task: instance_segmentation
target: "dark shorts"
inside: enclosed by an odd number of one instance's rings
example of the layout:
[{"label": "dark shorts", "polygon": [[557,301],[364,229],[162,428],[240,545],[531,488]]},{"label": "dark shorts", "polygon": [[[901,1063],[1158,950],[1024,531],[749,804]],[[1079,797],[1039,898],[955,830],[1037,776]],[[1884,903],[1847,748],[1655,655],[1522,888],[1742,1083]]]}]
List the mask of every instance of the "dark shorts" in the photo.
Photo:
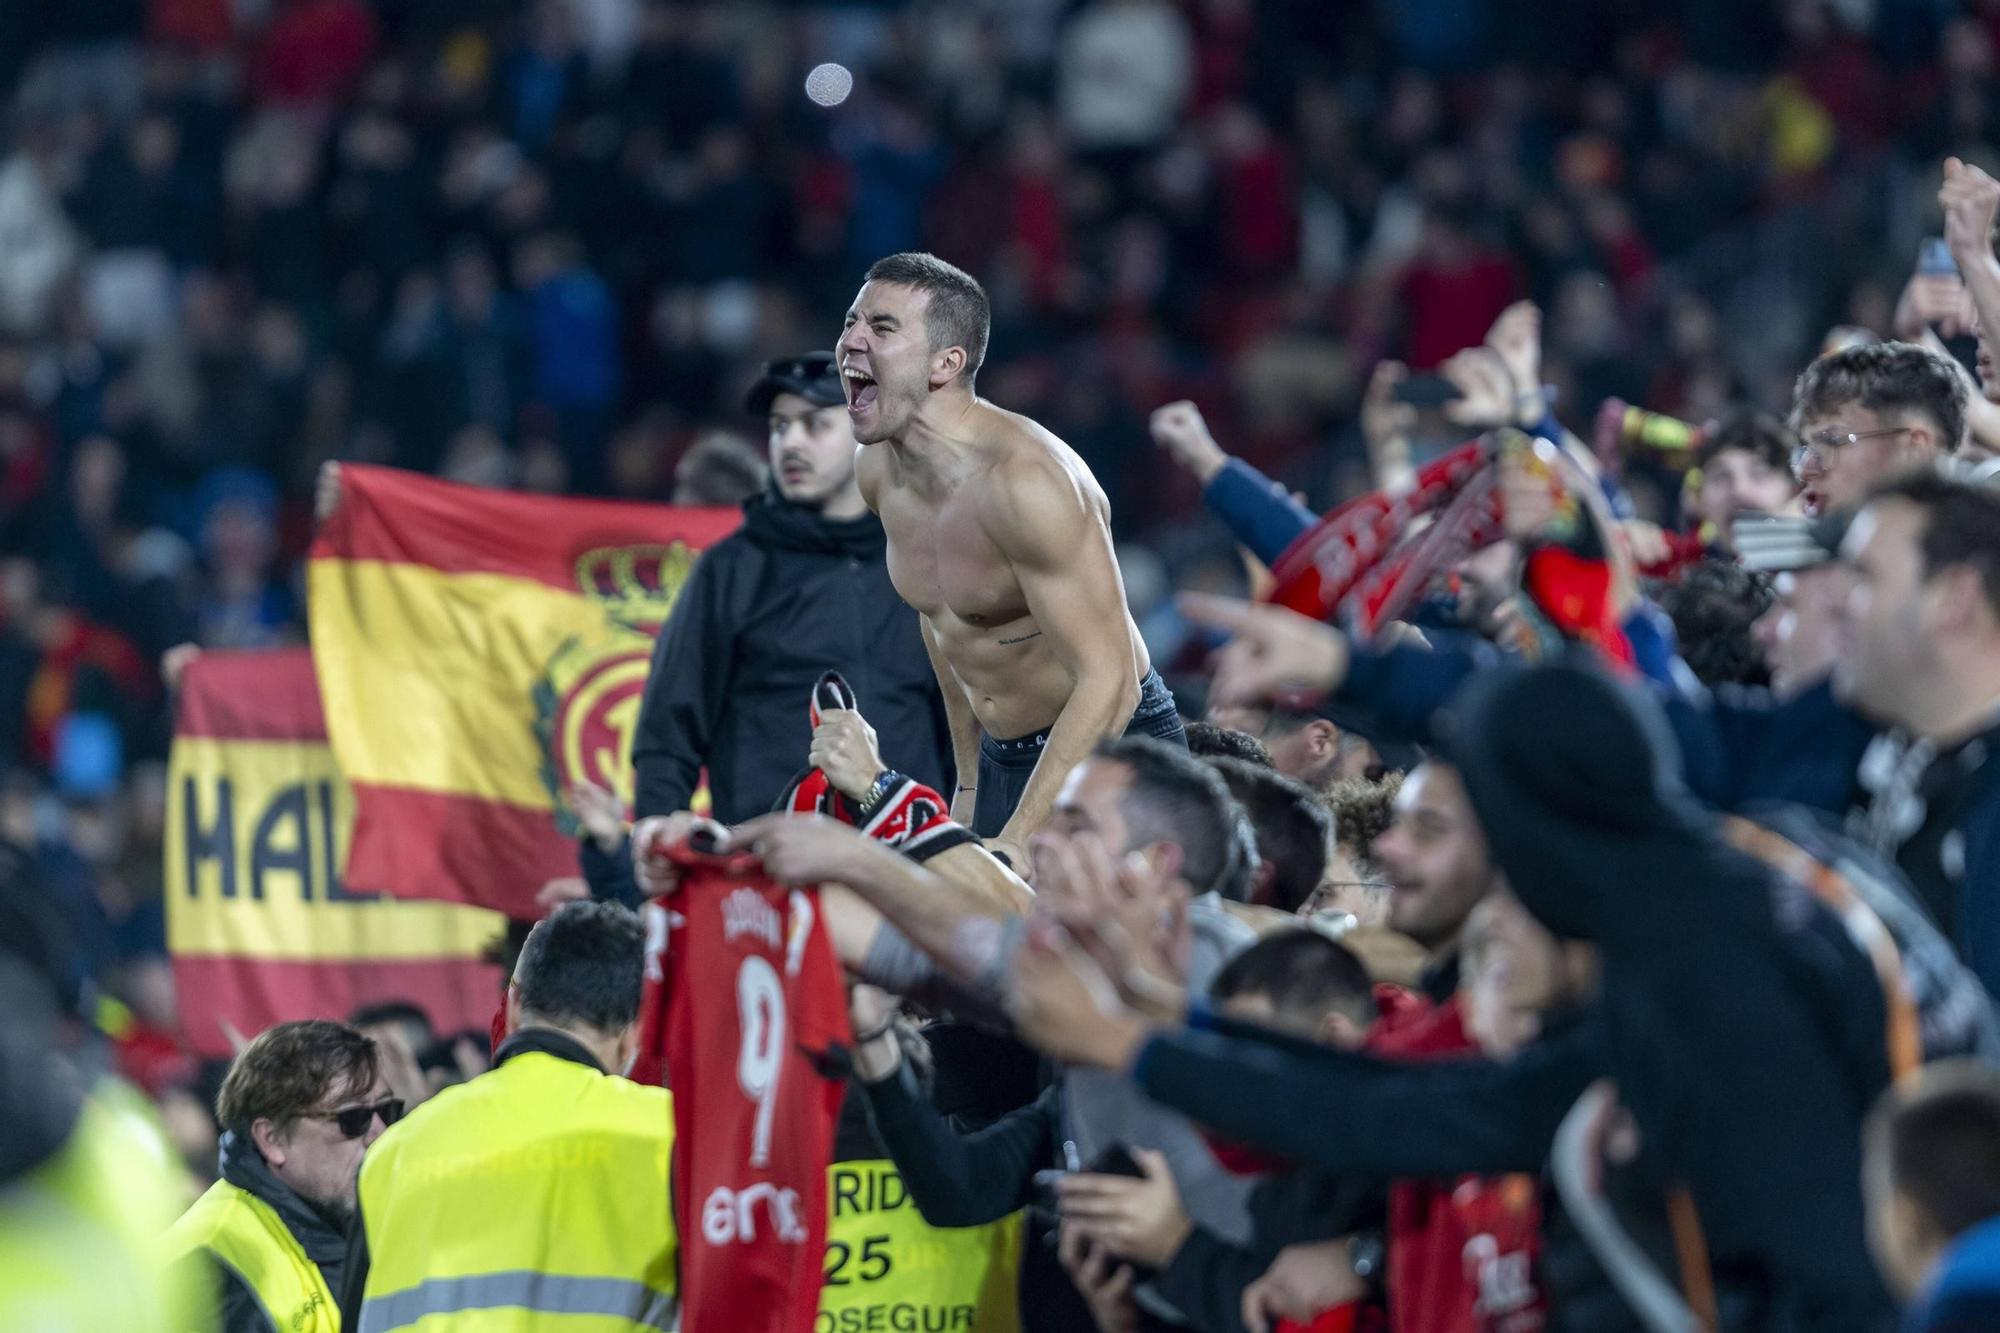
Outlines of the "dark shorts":
[{"label": "dark shorts", "polygon": [[[982,838],[996,837],[1011,817],[1045,749],[1049,731],[1045,730],[1012,741],[983,737],[979,762],[973,830]],[[1186,735],[1173,697],[1156,671],[1150,671],[1142,681],[1140,702],[1124,734],[1149,736],[1185,749]]]}]

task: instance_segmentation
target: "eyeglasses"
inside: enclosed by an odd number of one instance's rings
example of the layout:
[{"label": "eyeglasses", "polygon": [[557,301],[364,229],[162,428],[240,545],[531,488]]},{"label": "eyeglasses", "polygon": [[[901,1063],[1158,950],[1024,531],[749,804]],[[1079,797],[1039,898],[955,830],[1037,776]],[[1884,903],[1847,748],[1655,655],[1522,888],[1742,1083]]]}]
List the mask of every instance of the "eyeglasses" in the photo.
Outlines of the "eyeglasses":
[{"label": "eyeglasses", "polygon": [[389,1098],[377,1103],[342,1108],[331,1112],[308,1113],[305,1118],[334,1122],[346,1139],[359,1139],[367,1133],[374,1119],[379,1115],[385,1127],[395,1124],[402,1116],[406,1108],[404,1101],[397,1098]]},{"label": "eyeglasses", "polygon": [[1801,474],[1809,461],[1816,457],[1824,463],[1827,456],[1841,448],[1869,439],[1907,433],[1912,427],[1893,427],[1864,432],[1844,432],[1822,431],[1804,439],[1792,452],[1791,464],[1794,475]]}]

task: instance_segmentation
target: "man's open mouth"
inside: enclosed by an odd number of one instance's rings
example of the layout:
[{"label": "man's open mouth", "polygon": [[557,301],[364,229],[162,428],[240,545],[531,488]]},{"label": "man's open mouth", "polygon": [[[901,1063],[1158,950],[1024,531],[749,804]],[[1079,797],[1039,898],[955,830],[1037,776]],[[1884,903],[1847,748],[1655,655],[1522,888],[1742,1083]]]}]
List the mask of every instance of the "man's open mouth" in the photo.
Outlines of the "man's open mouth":
[{"label": "man's open mouth", "polygon": [[861,410],[874,406],[879,391],[875,380],[865,371],[852,367],[846,367],[843,372],[843,382],[848,393],[850,410]]}]

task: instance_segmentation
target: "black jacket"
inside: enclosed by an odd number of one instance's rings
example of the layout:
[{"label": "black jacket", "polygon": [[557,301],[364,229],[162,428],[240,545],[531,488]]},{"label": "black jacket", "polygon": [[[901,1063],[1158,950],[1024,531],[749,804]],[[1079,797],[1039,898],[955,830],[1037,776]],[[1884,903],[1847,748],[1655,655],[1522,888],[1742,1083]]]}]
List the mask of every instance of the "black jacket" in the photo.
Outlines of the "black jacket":
[{"label": "black jacket", "polygon": [[1526,908],[1557,936],[1592,941],[1600,952],[1612,1074],[1648,1149],[1693,1195],[1720,1284],[1763,1289],[1763,1309],[1740,1326],[1825,1330],[1887,1327],[1893,1311],[1865,1246],[1861,1177],[1862,1120],[1889,1080],[1886,1004],[1872,964],[1833,912],[1807,890],[1731,846],[1682,784],[1678,751],[1659,708],[1590,667],[1560,664],[1478,678],[1455,700],[1444,726],[1447,756],[1457,766],[1496,863]]},{"label": "black jacket", "polygon": [[882,759],[890,767],[948,794],[951,775],[948,726],[917,616],[890,584],[885,561],[886,538],[876,517],[834,522],[767,492],[747,504],[745,527],[701,555],[657,642],[634,746],[638,818],[685,809],[706,766],[715,817],[730,824],[768,811],[806,762],[810,740],[807,707],[812,688],[823,671],[837,669],[854,689],[864,716],[877,732]]},{"label": "black jacket", "polygon": [[[248,1139],[229,1131],[221,1138],[220,1173],[224,1180],[248,1192],[274,1210],[321,1273],[330,1293],[337,1298],[342,1289],[347,1252],[345,1219],[333,1219],[280,1182]],[[226,1264],[212,1263],[217,1275],[219,1297],[217,1329],[222,1333],[287,1333],[273,1328],[254,1293]]]}]

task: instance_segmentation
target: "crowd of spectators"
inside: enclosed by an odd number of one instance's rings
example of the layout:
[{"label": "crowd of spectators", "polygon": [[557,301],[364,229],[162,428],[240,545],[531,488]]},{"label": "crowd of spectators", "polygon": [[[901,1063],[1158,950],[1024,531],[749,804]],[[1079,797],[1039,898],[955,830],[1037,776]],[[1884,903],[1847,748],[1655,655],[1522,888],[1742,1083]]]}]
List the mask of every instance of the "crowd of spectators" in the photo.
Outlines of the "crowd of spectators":
[{"label": "crowd of spectators", "polygon": [[[1227,449],[1321,510],[1377,484],[1366,392],[1379,361],[1436,371],[1525,297],[1541,308],[1539,376],[1556,420],[1588,440],[1611,398],[1698,423],[1732,421],[1780,479],[1791,437],[1730,410],[1790,408],[1793,377],[1841,327],[1913,339],[1926,328],[1904,285],[1937,218],[1940,163],[2000,161],[2000,5],[1988,0],[1679,0],[1674,4],[1442,0],[955,0],[951,3],[675,3],[670,0],[79,0],[0,7],[0,636],[0,838],[31,849],[92,969],[132,1011],[129,1050],[185,1094],[159,900],[169,727],[159,661],[174,644],[246,649],[304,641],[302,565],[318,468],[329,459],[393,464],[483,486],[726,504],[763,484],[741,391],[763,358],[831,344],[864,267],[890,251],[930,249],[980,276],[994,302],[983,396],[1038,419],[1076,448],[1106,488],[1134,609],[1163,667],[1208,646],[1169,602],[1173,588],[1236,590],[1245,578],[1230,534],[1201,512],[1197,480],[1159,465],[1147,418],[1162,402],[1191,399]],[[1339,842],[1319,876],[1264,865],[1259,905],[1378,926],[1386,917],[1373,834],[1394,792],[1327,720],[1275,710],[1249,727],[1281,768],[1327,796]],[[1777,625],[1809,594],[1805,569],[1768,579],[1711,563],[1658,595],[1703,681],[1791,688]],[[1668,531],[1707,517],[1675,469],[1636,460],[1625,469],[1630,501]],[[1468,432],[1427,411],[1404,422],[1418,464]],[[805,96],[807,70],[828,61],[853,71],[853,93],[831,106]],[[167,1107],[199,1122],[200,1096]]]}]

